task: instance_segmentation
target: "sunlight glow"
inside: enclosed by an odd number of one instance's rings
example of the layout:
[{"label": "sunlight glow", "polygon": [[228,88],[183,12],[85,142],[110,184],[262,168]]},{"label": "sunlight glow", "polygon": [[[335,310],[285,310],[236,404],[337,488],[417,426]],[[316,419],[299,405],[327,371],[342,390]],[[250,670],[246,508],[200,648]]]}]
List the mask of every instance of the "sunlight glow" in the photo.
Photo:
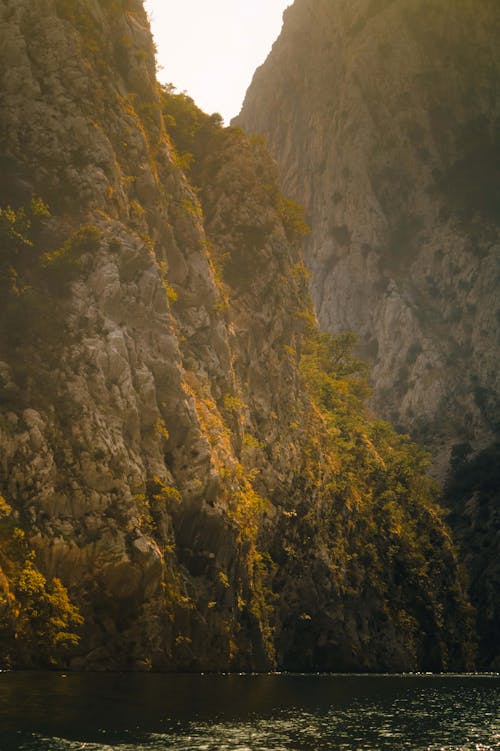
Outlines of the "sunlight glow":
[{"label": "sunlight glow", "polygon": [[282,24],[282,12],[293,0],[181,0],[145,0],[145,7],[149,14],[158,51],[159,79],[164,83],[171,83],[180,91],[186,91],[205,112],[219,112],[227,122],[239,112],[245,94],[256,68],[263,63],[280,32]]}]

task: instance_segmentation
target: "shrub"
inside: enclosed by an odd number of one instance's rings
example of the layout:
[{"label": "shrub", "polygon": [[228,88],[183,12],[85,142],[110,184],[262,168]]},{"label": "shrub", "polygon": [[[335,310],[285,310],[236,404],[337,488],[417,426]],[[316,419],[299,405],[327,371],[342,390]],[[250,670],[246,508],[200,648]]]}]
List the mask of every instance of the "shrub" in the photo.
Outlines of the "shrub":
[{"label": "shrub", "polygon": [[218,135],[222,131],[223,121],[221,116],[217,113],[209,115],[198,108],[191,97],[184,93],[176,93],[175,88],[172,84],[168,84],[162,88],[162,108],[165,125],[177,152],[177,164],[183,170],[191,172],[195,170],[198,161],[203,154],[211,138]]},{"label": "shrub", "polygon": [[[16,526],[12,508],[0,496],[0,572],[4,574],[7,584],[0,596],[0,662],[4,665],[16,663],[46,666],[55,662],[64,650],[79,643],[78,627],[82,625],[83,619],[78,609],[70,600],[67,590],[59,579],[48,580],[35,564],[35,554],[29,547],[23,530]],[[8,644],[10,649],[8,654],[3,644]]]},{"label": "shrub", "polygon": [[290,242],[294,242],[300,239],[312,230],[305,221],[302,205],[280,194],[277,199],[277,206],[287,237]]}]

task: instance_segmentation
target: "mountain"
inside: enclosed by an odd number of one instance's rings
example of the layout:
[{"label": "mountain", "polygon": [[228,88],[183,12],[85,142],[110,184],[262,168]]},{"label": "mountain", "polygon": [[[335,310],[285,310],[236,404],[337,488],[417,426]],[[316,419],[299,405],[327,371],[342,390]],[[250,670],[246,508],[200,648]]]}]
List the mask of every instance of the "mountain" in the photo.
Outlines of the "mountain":
[{"label": "mountain", "polygon": [[305,227],[299,207],[280,192],[276,168],[260,138],[248,138],[237,128],[223,129],[218,115],[204,115],[189,98],[157,83],[152,38],[140,0],[11,0],[0,4],[0,58],[2,105],[0,120],[0,303],[0,657],[2,666],[151,670],[430,670],[470,668],[473,664],[472,620],[456,552],[425,471],[427,458],[419,448],[369,416],[364,365],[352,354],[352,337],[319,334],[308,295],[300,243]]},{"label": "mountain", "polygon": [[[476,512],[484,478],[479,471],[488,456],[491,468],[499,464],[498,437],[500,426],[499,336],[500,246],[500,100],[497,93],[500,79],[500,5],[492,0],[446,2],[442,0],[298,0],[285,12],[283,30],[265,64],[256,72],[237,122],[249,133],[263,133],[281,170],[283,191],[302,203],[312,231],[304,243],[305,261],[311,272],[311,290],[321,326],[328,331],[354,330],[361,336],[361,352],[372,364],[373,408],[432,449],[434,474],[443,481],[448,476],[446,504],[451,506],[472,582],[486,581],[491,595],[479,595],[473,583],[472,593],[481,624],[488,622],[484,661],[489,664],[499,638],[491,636],[497,623],[500,576],[494,562],[499,553],[497,505],[490,492],[478,519]],[[451,494],[457,484],[451,477],[466,455],[469,459],[468,494]]]},{"label": "mountain", "polygon": [[265,64],[257,71],[237,122],[249,132],[264,133],[280,167],[284,190],[302,202],[313,231],[305,244],[306,260],[312,274],[312,293],[322,327],[333,331],[354,330],[363,337],[364,353],[374,361],[375,405],[405,429],[431,440],[437,451],[464,440],[486,442],[499,425],[498,351],[500,108],[497,92],[500,73],[500,54],[496,42],[500,25],[499,4],[486,0],[449,4],[440,0],[344,1],[299,0],[285,12],[284,30]]}]

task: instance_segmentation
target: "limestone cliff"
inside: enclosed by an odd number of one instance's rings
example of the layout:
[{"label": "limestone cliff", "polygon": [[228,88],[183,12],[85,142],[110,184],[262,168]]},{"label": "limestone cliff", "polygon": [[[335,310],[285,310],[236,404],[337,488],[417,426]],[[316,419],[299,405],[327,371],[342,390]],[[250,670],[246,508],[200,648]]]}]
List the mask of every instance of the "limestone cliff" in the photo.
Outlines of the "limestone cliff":
[{"label": "limestone cliff", "polygon": [[[140,0],[0,0],[1,115],[0,272],[2,316],[0,324],[0,578],[0,646],[3,665],[67,664],[73,668],[191,669],[415,669],[471,666],[469,610],[463,593],[456,555],[423,472],[425,460],[415,448],[365,416],[359,366],[344,345],[318,337],[307,299],[306,280],[298,249],[301,226],[296,207],[281,196],[273,163],[259,139],[248,141],[238,129],[222,129],[217,118],[203,115],[185,97],[176,121],[167,111],[173,95],[156,83],[152,40]],[[181,141],[183,116],[192,152],[185,154]]]},{"label": "limestone cliff", "polygon": [[322,327],[332,330],[353,330],[362,335],[365,355],[374,363],[375,406],[386,416],[433,445],[445,461],[451,445],[466,440],[480,444],[489,440],[499,424],[499,314],[498,305],[500,244],[498,231],[500,103],[498,99],[500,7],[490,0],[449,2],[440,0],[298,0],[285,13],[284,29],[266,63],[257,71],[237,122],[250,132],[265,134],[281,169],[284,190],[302,202],[313,231],[305,244],[306,261],[312,272],[312,292]]},{"label": "limestone cliff", "polygon": [[[500,426],[499,333],[500,249],[500,100],[497,93],[500,79],[500,5],[492,0],[298,0],[285,12],[283,30],[267,61],[256,73],[237,123],[251,133],[264,133],[281,170],[283,189],[302,203],[313,232],[304,244],[305,260],[311,271],[312,293],[322,327],[330,331],[353,330],[361,335],[364,355],[373,363],[374,408],[433,449],[435,474],[444,480],[451,451],[468,444],[470,451],[486,450],[493,464],[500,462],[495,438]],[[498,612],[476,596],[472,597],[480,609],[479,622],[498,620]],[[475,561],[473,580],[493,575],[490,568]],[[494,547],[499,527],[492,522],[484,532]],[[471,518],[461,499],[455,511],[461,519]],[[459,534],[466,548],[468,537],[465,523]],[[494,574],[490,587],[498,593],[499,578]],[[464,554],[469,563],[475,554],[469,550]],[[494,504],[487,514],[495,516]]]}]

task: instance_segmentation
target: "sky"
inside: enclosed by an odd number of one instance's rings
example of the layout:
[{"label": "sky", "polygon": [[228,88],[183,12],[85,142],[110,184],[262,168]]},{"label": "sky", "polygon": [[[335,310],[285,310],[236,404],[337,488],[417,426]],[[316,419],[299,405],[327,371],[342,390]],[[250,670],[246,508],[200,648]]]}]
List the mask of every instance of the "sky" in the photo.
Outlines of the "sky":
[{"label": "sky", "polygon": [[264,62],[281,30],[283,11],[293,0],[145,0],[145,7],[149,14],[158,51],[157,58],[160,82],[171,83],[180,91],[186,91],[201,109],[208,113],[219,112],[226,122],[239,113],[245,94],[256,68]]}]

